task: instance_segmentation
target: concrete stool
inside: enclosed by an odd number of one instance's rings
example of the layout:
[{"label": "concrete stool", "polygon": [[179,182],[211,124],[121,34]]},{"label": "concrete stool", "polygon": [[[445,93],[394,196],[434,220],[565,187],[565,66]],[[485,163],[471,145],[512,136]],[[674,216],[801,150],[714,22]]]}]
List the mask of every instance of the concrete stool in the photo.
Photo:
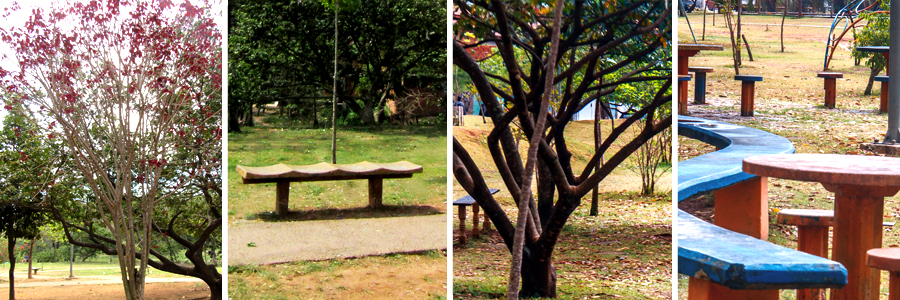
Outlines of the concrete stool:
[{"label": "concrete stool", "polygon": [[[798,226],[798,250],[803,252],[822,257],[828,258],[828,253],[829,227],[833,225],[833,211],[827,210],[797,209],[786,209],[778,212],[776,222],[782,224]],[[825,289],[802,289],[797,291],[797,300],[810,300],[814,299],[821,300],[825,300]]]},{"label": "concrete stool", "polygon": [[[798,250],[803,252],[822,257],[828,258],[829,238],[829,227],[834,226],[834,212],[830,210],[802,209],[786,209],[778,212],[776,222],[781,224],[798,226]],[[825,299],[825,289],[805,289],[797,291],[797,300]],[[890,222],[883,222],[883,226],[890,227],[896,223]]]},{"label": "concrete stool", "polygon": [[824,78],[825,98],[825,108],[835,108],[836,88],[836,78],[842,78],[844,74],[837,72],[819,72],[816,77]]},{"label": "concrete stool", "polygon": [[889,85],[889,76],[875,76],[874,80],[881,83],[880,106],[880,112],[884,113],[888,113],[888,107]]},{"label": "concrete stool", "polygon": [[710,67],[689,67],[688,70],[695,73],[695,91],[694,104],[705,104],[706,87],[706,83],[707,73],[710,73],[714,71],[714,69]]},{"label": "concrete stool", "polygon": [[753,75],[736,75],[734,78],[735,80],[742,81],[741,98],[741,116],[748,116],[752,117],[754,113],[755,84],[755,82],[762,81],[764,77]]},{"label": "concrete stool", "polygon": [[[678,113],[684,115],[688,115],[687,104],[687,88],[680,88],[678,92]],[[678,82],[686,82],[691,80],[692,76],[690,75],[678,75]],[[687,83],[682,85],[679,85],[679,87],[687,87]]]},{"label": "concrete stool", "polygon": [[876,248],[867,251],[866,260],[868,266],[881,270],[885,270],[890,272],[889,291],[889,300],[900,300],[900,248]]}]

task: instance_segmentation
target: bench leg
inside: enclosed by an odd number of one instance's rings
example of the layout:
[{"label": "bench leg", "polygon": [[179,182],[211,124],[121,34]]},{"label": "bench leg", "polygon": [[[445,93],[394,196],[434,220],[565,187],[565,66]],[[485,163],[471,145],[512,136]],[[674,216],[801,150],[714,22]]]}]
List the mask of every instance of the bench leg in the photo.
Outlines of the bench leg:
[{"label": "bench leg", "polygon": [[694,104],[705,104],[706,84],[706,80],[707,74],[704,72],[695,72],[695,85]]},{"label": "bench leg", "polygon": [[900,300],[900,272],[890,272],[889,285],[889,300]]},{"label": "bench leg", "polygon": [[880,112],[883,113],[887,113],[888,111],[888,107],[889,87],[889,83],[887,82],[882,82],[881,84],[880,105]]},{"label": "bench leg", "polygon": [[460,244],[464,246],[467,242],[466,231],[465,220],[466,222],[466,208],[463,204],[458,206],[460,225],[459,224],[460,240]]},{"label": "bench leg", "polygon": [[[828,258],[828,231],[829,227],[825,226],[798,226],[798,250],[807,253],[821,257]],[[825,289],[799,289],[797,292],[797,300],[825,300]]]},{"label": "bench leg", "polygon": [[485,212],[484,216],[483,229],[484,232],[489,232],[491,229],[491,221],[489,217]]},{"label": "bench leg", "polygon": [[473,213],[473,229],[472,236],[475,237],[479,237],[481,232],[480,233],[479,215],[480,209],[479,204],[475,203],[472,205]]},{"label": "bench leg", "polygon": [[766,177],[758,177],[723,188],[715,192],[715,217],[714,224],[730,230],[764,240],[768,238],[768,186]]},{"label": "bench leg", "polygon": [[828,108],[835,108],[836,88],[836,78],[825,78],[825,107]]},{"label": "bench leg", "polygon": [[276,214],[280,216],[284,216],[288,213],[289,201],[290,181],[279,181],[276,185]]},{"label": "bench leg", "polygon": [[679,87],[678,110],[678,114],[685,115],[689,114],[688,110],[687,95],[688,81],[678,81]]},{"label": "bench leg", "polygon": [[379,177],[368,178],[369,208],[378,208],[382,207],[383,178]]},{"label": "bench leg", "polygon": [[770,300],[777,300],[779,297],[779,290],[732,290],[720,285],[711,282],[705,279],[691,277],[689,280],[688,295],[688,300],[749,300],[753,299]]},{"label": "bench leg", "polygon": [[682,115],[689,115],[688,109],[687,96],[688,81],[679,81],[679,91],[678,95],[679,111],[678,113]]},{"label": "bench leg", "polygon": [[742,81],[741,100],[741,116],[747,116],[751,117],[754,115],[755,87],[755,82],[751,81]]}]

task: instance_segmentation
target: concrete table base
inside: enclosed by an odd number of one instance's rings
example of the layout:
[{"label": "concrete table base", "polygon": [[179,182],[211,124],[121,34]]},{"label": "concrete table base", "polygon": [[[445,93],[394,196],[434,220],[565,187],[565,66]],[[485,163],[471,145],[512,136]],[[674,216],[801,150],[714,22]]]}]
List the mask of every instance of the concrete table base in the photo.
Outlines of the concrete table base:
[{"label": "concrete table base", "polygon": [[866,250],[881,247],[884,204],[884,198],[894,196],[900,189],[900,159],[881,157],[841,155],[794,154],[792,155],[765,155],[746,158],[743,163],[743,170],[750,174],[795,180],[819,182],[829,191],[835,193],[834,234],[832,259],[841,263],[848,271],[848,284],[842,289],[832,289],[831,300],[867,300],[878,299],[880,280],[879,271],[866,266]]}]

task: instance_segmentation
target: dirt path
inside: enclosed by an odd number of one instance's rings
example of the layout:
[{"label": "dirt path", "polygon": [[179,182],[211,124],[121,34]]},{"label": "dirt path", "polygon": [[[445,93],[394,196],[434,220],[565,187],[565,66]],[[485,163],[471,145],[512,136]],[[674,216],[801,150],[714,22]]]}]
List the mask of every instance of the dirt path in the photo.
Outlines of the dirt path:
[{"label": "dirt path", "polygon": [[321,260],[339,258],[346,258],[447,248],[447,231],[446,214],[437,215],[406,217],[289,222],[240,221],[230,224],[228,230],[228,265],[269,264],[308,260]]},{"label": "dirt path", "polygon": [[[17,279],[14,287],[18,288],[39,287],[56,286],[87,285],[96,285],[113,284],[120,285],[122,284],[122,280],[120,276],[91,276],[77,277],[71,280],[67,280],[63,278],[56,278],[60,280],[44,280],[41,277],[35,276],[38,281],[30,282]],[[146,283],[158,283],[191,282],[203,282],[197,278],[150,278],[145,278]],[[9,289],[8,282],[4,282],[0,283],[0,289]]]}]

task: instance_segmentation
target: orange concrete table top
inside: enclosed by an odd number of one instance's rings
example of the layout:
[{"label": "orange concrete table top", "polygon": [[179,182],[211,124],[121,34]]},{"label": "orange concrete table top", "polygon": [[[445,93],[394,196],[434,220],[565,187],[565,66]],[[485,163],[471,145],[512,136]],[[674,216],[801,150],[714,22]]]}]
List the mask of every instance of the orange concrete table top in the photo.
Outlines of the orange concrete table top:
[{"label": "orange concrete table top", "polygon": [[803,181],[809,181],[830,184],[893,187],[900,187],[900,159],[896,158],[869,156],[823,154],[779,154],[775,155],[765,155],[746,158],[743,162],[743,168],[744,172],[756,175]]},{"label": "orange concrete table top", "polygon": [[881,270],[894,271],[900,271],[900,248],[878,248],[867,251],[868,255],[868,265]]},{"label": "orange concrete table top", "polygon": [[723,51],[724,47],[720,45],[698,44],[679,44],[678,47],[679,47],[679,51],[685,50],[690,51],[700,51],[704,50],[719,51]]},{"label": "orange concrete table top", "polygon": [[843,289],[832,289],[831,300],[865,300],[878,299],[880,288],[880,272],[876,269],[868,267],[866,259],[866,251],[882,247],[882,228],[884,209],[884,198],[892,196],[900,190],[900,159],[883,157],[823,154],[779,154],[749,157],[743,160],[743,172],[761,176],[822,183],[827,190],[835,193],[834,230],[832,259],[841,263],[847,270],[848,284]]}]

